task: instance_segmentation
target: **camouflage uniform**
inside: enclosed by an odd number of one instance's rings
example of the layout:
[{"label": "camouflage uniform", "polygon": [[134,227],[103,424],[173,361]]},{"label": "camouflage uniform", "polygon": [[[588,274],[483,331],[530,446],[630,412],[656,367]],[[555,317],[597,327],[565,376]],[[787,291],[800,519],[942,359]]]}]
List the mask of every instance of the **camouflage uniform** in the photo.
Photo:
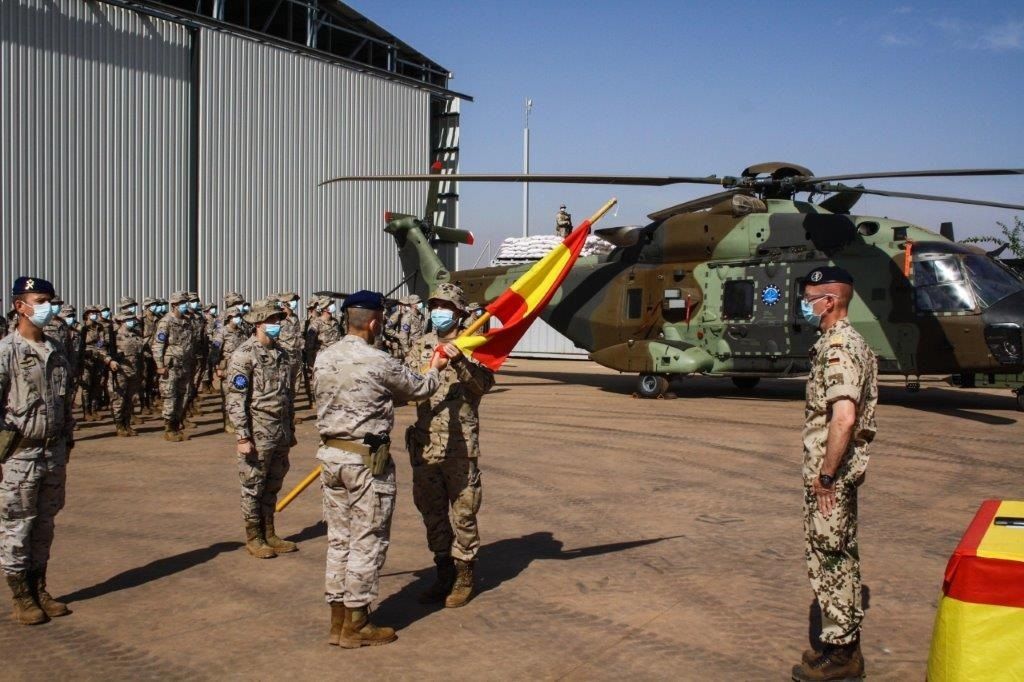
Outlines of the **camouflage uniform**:
[{"label": "camouflage uniform", "polygon": [[[307,366],[312,367],[318,354],[342,338],[341,326],[328,310],[334,300],[322,296],[317,302],[316,312],[318,313],[310,322],[306,334],[305,350]],[[329,313],[325,318],[324,313]]]},{"label": "camouflage uniform", "polygon": [[0,563],[7,576],[33,571],[45,573],[54,534],[54,519],[65,503],[66,464],[73,437],[74,420],[71,413],[70,370],[62,343],[46,336],[42,345],[35,345],[15,330],[0,342],[0,417],[4,429],[16,431],[22,442],[2,465],[2,481],[0,485]]},{"label": "camouflage uniform", "polygon": [[[99,418],[97,412],[102,401],[101,394],[106,375],[106,350],[110,342],[107,328],[99,316],[99,305],[90,305],[85,308],[84,314],[86,318],[84,328],[82,377],[84,421],[92,421]],[[90,319],[91,315],[96,315],[96,319]]]},{"label": "camouflage uniform", "polygon": [[[480,544],[476,515],[480,507],[482,490],[480,472],[476,462],[479,455],[479,405],[482,397],[494,384],[493,371],[464,356],[457,356],[441,374],[441,386],[431,398],[418,404],[416,422],[407,430],[407,445],[412,463],[414,501],[423,518],[426,529],[428,546],[435,555],[450,555],[459,560],[469,562],[475,560]],[[407,359],[407,365],[418,370],[428,364],[439,341],[436,333],[430,332],[417,341]]]},{"label": "camouflage uniform", "polygon": [[[135,400],[140,390],[145,365],[146,349],[145,341],[139,332],[137,319],[133,314],[122,313],[117,316],[117,321],[121,323],[115,335],[115,342],[110,349],[110,358],[118,362],[118,370],[109,372],[109,388],[111,396],[113,419],[119,436],[133,436],[138,434],[131,427]],[[137,326],[133,329],[128,328],[129,321],[134,321]]]},{"label": "camouflage uniform", "polygon": [[414,343],[422,336],[426,325],[425,318],[418,306],[420,302],[420,297],[414,294],[400,299],[399,304],[388,318],[386,327],[389,331],[395,345],[394,350],[394,356],[402,360],[407,356]]},{"label": "camouflage uniform", "polygon": [[291,373],[291,386],[293,393],[302,366],[304,339],[302,333],[302,324],[297,314],[297,309],[290,309],[289,302],[298,300],[297,294],[293,292],[286,292],[278,295],[282,310],[287,307],[290,311],[287,317],[281,321],[281,330],[278,342],[281,348],[286,353]]},{"label": "camouflage uniform", "polygon": [[152,341],[155,334],[156,327],[161,315],[158,311],[161,303],[159,299],[147,297],[142,300],[143,311],[140,317],[141,325],[141,334],[146,348],[143,371],[140,381],[140,404],[144,414],[154,414],[153,404],[158,394],[158,379],[151,353]]},{"label": "camouflage uniform", "polygon": [[226,412],[226,402],[228,386],[227,367],[235,350],[251,336],[240,325],[232,322],[232,318],[239,317],[239,323],[244,322],[241,318],[241,309],[237,306],[232,306],[225,310],[225,321],[216,331],[216,335],[211,339],[212,359],[215,364],[215,371],[220,380],[224,426],[226,432],[233,433],[233,428]]},{"label": "camouflage uniform", "polygon": [[198,407],[196,400],[205,369],[208,350],[208,340],[206,334],[206,320],[198,294],[194,292],[188,292],[189,300],[189,307],[186,317],[189,323],[191,344],[188,352],[191,362],[188,383],[188,394],[185,411],[186,415],[198,414]]},{"label": "camouflage uniform", "polygon": [[81,331],[81,326],[76,319],[76,310],[74,306],[66,304],[61,308],[61,316],[67,326],[67,342],[65,350],[69,365],[71,376],[71,380],[69,384],[69,401],[73,403],[79,383],[83,353],[83,337]]},{"label": "camouflage uniform", "polygon": [[572,231],[573,227],[571,215],[566,210],[566,206],[561,206],[556,216],[556,236],[565,237]]},{"label": "camouflage uniform", "polygon": [[[379,573],[385,561],[396,492],[394,464],[390,463],[383,475],[373,476],[360,454],[322,444],[316,456],[321,463],[325,518],[328,526],[328,547],[326,565],[326,598],[329,603],[341,603],[350,608],[366,608],[378,595]],[[365,436],[389,434],[394,425],[394,401],[424,400],[436,391],[441,379],[434,369],[421,376],[357,336],[348,335],[321,353],[315,361],[313,376],[314,395],[318,406],[318,431],[323,441],[336,439],[359,445]]]},{"label": "camouflage uniform", "polygon": [[6,315],[0,315],[0,340],[7,336],[8,332],[8,323]]},{"label": "camouflage uniform", "polygon": [[264,346],[257,337],[251,337],[234,350],[227,368],[225,381],[227,387],[225,411],[238,439],[251,439],[255,447],[252,454],[238,457],[242,512],[245,522],[259,524],[269,517],[272,521],[279,492],[289,468],[289,450],[294,441],[292,416],[293,402],[290,386],[289,368],[285,354],[276,345]]},{"label": "camouflage uniform", "polygon": [[[873,440],[876,430],[874,413],[877,400],[877,360],[867,343],[846,319],[841,319],[823,333],[810,351],[811,371],[807,382],[803,447],[805,553],[810,581],[822,613],[822,643],[846,646],[857,640],[862,619],[860,569],[857,536],[857,492],[868,463],[868,444]],[[844,455],[835,477],[836,506],[827,519],[820,513],[812,485],[819,474],[825,456],[830,406],[839,399],[850,399],[857,404],[857,417],[849,449]]]},{"label": "camouflage uniform", "polygon": [[181,433],[183,429],[184,411],[189,394],[190,380],[193,375],[194,360],[191,351],[193,346],[192,337],[192,325],[188,319],[176,309],[179,304],[188,300],[184,292],[177,292],[170,297],[169,301],[174,310],[159,320],[151,347],[155,368],[167,370],[160,378],[159,384],[163,403],[162,415],[165,423],[165,438],[172,439],[168,434],[177,434],[174,440],[183,440]]}]

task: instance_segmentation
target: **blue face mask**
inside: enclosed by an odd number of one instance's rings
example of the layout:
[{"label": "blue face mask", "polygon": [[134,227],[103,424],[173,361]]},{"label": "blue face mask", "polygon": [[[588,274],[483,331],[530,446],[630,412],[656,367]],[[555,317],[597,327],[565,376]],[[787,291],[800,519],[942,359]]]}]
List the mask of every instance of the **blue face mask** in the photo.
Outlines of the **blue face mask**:
[{"label": "blue face mask", "polygon": [[293,311],[297,309],[298,305],[298,301],[297,300],[293,300],[288,303],[288,305]]},{"label": "blue face mask", "polygon": [[244,312],[248,312],[251,310],[251,306],[247,303],[242,306],[242,311]]},{"label": "blue face mask", "polygon": [[230,319],[235,326],[240,326],[241,324],[242,319],[240,316],[236,316]]},{"label": "blue face mask", "polygon": [[68,316],[66,319],[66,323],[70,326],[74,327],[76,323],[76,319],[75,316]]},{"label": "blue face mask", "polygon": [[198,310],[200,305],[198,301],[190,301],[188,304],[189,308],[194,311]]},{"label": "blue face mask", "polygon": [[336,313],[337,309],[337,305],[333,303],[328,306],[328,312],[332,314]]},{"label": "blue face mask", "polygon": [[110,318],[111,312],[107,309],[101,311],[101,315],[105,320]]},{"label": "blue face mask", "polygon": [[51,304],[47,302],[33,305],[33,313],[29,318],[33,324],[39,328],[43,328],[50,322],[54,315]]},{"label": "blue face mask", "polygon": [[135,329],[137,325],[137,321],[134,319],[130,319],[125,322],[128,329]]},{"label": "blue face mask", "polygon": [[178,304],[178,311],[183,314],[187,312],[188,308],[188,304],[186,303],[182,303]]},{"label": "blue face mask", "polygon": [[264,332],[268,337],[272,339],[276,339],[279,337],[281,329],[281,324],[270,324],[268,323],[264,325]]},{"label": "blue face mask", "polygon": [[821,319],[821,315],[814,313],[814,306],[818,301],[829,297],[827,295],[817,298],[812,302],[805,299],[801,299],[801,314],[808,323],[817,328],[820,327]]},{"label": "blue face mask", "polygon": [[217,309],[215,306],[208,311],[211,316],[216,316],[217,314]]},{"label": "blue face mask", "polygon": [[88,315],[88,319],[91,321],[97,321],[99,316],[95,313],[91,313],[89,314]]},{"label": "blue face mask", "polygon": [[436,331],[443,334],[451,330],[457,323],[454,317],[454,312],[450,310],[442,308],[431,310],[430,315],[431,323]]},{"label": "blue face mask", "polygon": [[54,315],[60,314],[59,313],[60,309],[60,305],[51,304],[51,309]]},{"label": "blue face mask", "polygon": [[138,309],[137,305],[132,305],[127,308],[127,312],[131,314],[137,314]]}]

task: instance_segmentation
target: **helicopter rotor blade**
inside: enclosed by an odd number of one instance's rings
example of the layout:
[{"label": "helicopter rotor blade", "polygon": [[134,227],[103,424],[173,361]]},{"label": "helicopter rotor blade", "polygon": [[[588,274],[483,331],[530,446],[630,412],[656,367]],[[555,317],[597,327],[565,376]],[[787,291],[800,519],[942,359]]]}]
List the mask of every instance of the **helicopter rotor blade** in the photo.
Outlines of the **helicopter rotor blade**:
[{"label": "helicopter rotor blade", "polygon": [[903,198],[955,203],[993,207],[1020,210],[1024,210],[1024,205],[1012,204],[999,202],[914,193],[885,190],[870,189],[861,187],[850,187],[840,184],[824,184],[815,186],[815,191],[826,192],[852,192],[898,198]]},{"label": "helicopter rotor blade", "polygon": [[[444,181],[467,182],[498,182],[617,185],[642,186],[665,186],[675,184],[699,184],[722,185],[725,179],[714,176],[698,177],[666,176],[597,175],[543,174],[517,174],[445,174],[441,176]],[[432,174],[401,174],[399,175],[358,175],[333,178],[320,183],[321,186],[342,181],[378,181],[423,182],[437,181],[439,176]]]},{"label": "helicopter rotor blade", "polygon": [[978,169],[946,169],[878,172],[824,176],[809,176],[807,180],[815,183],[867,179],[933,177],[991,176],[1019,175],[1024,174],[1024,169],[1018,168],[982,168]]}]

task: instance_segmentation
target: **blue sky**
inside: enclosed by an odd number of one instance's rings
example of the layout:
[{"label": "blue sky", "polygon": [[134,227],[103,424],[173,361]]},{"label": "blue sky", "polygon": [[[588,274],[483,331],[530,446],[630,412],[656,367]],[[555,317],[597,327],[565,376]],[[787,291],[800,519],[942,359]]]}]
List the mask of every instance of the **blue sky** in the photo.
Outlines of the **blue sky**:
[{"label": "blue sky", "polygon": [[[910,4],[817,2],[727,3],[647,1],[548,2],[351,0],[349,4],[455,73],[450,87],[475,97],[462,107],[461,168],[464,172],[519,171],[522,164],[523,101],[528,96],[534,103],[531,125],[531,171],[734,176],[751,163],[780,159],[805,165],[818,174],[945,167],[1024,166],[1024,4],[1000,2]],[[605,218],[602,225],[646,223],[645,214],[707,192],[706,188],[685,186],[645,189],[531,185],[531,233],[551,231],[557,204],[564,202],[579,221],[614,194],[621,200],[618,216]],[[953,220],[959,236],[997,233],[996,221],[1012,222],[1014,211],[928,202],[864,197],[854,212],[900,218],[935,229],[942,220]],[[463,184],[461,188],[462,226],[475,232],[481,246],[521,232],[521,190],[518,185]],[[873,187],[1024,203],[1024,176],[1003,178],[871,181]],[[477,248],[463,251],[462,266],[470,265],[480,254]]]}]

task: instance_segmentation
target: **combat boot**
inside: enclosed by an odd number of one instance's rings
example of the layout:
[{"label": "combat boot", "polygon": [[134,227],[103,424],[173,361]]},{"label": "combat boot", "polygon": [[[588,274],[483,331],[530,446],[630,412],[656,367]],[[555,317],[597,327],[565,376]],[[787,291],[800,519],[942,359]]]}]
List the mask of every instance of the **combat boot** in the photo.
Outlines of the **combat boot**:
[{"label": "combat boot", "polygon": [[7,582],[12,592],[13,598],[13,606],[12,619],[23,625],[32,625],[45,623],[48,619],[44,611],[40,609],[34,598],[25,572],[6,575]]},{"label": "combat boot", "polygon": [[129,435],[127,428],[121,424],[116,424],[116,437],[128,437]]},{"label": "combat boot", "polygon": [[139,435],[137,431],[130,425],[125,427],[126,433],[128,437],[135,437]]},{"label": "combat boot", "polygon": [[172,421],[170,420],[164,420],[164,440],[172,442],[176,441],[177,430],[176,430]]},{"label": "combat boot", "polygon": [[348,611],[344,604],[339,602],[330,602],[331,612],[331,626],[328,643],[335,646],[339,645],[344,625],[348,618]]},{"label": "combat boot", "polygon": [[457,608],[465,605],[473,597],[474,579],[474,566],[475,562],[471,561],[470,562],[455,560],[456,578],[451,593],[445,598],[445,607],[450,608]]},{"label": "combat boot", "polygon": [[48,592],[46,588],[46,570],[45,567],[43,569],[29,572],[29,582],[34,594],[35,600],[44,613],[51,618],[66,616],[70,613],[67,605],[54,599]]},{"label": "combat boot", "polygon": [[246,550],[254,557],[260,559],[267,559],[276,557],[276,553],[263,539],[259,521],[246,522]]},{"label": "combat boot", "polygon": [[370,622],[367,606],[346,609],[339,645],[343,648],[352,649],[367,646],[383,645],[395,641],[397,636],[393,628],[377,626]]},{"label": "combat boot", "polygon": [[267,545],[274,550],[277,554],[294,552],[298,550],[295,542],[283,540],[276,535],[274,521],[274,515],[271,514],[264,517],[264,532],[263,537]]},{"label": "combat boot", "polygon": [[455,581],[455,566],[453,558],[447,555],[435,555],[434,560],[436,567],[436,574],[434,583],[419,596],[419,603],[423,604],[444,601],[451,591]]},{"label": "combat boot", "polygon": [[792,674],[792,680],[799,682],[818,682],[829,681],[850,682],[863,679],[864,675],[864,662],[858,639],[851,644],[841,645],[825,644],[822,651],[810,661],[805,660],[799,665],[793,667]]}]

